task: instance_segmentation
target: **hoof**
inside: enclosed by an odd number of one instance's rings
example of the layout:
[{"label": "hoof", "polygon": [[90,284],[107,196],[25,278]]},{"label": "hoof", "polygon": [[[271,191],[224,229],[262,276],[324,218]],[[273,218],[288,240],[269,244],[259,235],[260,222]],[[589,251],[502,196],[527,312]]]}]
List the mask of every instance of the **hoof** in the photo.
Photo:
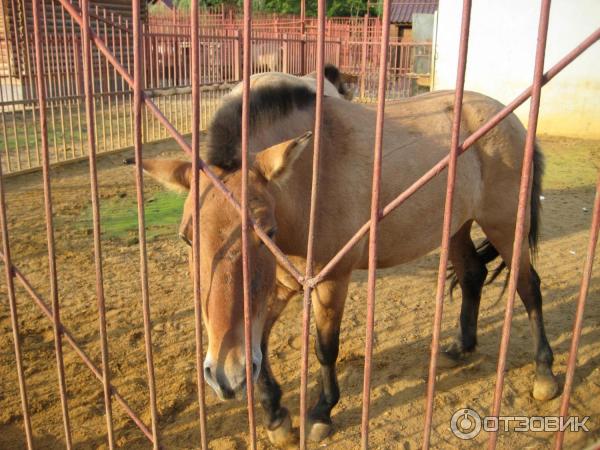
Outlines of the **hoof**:
[{"label": "hoof", "polygon": [[327,423],[319,422],[313,422],[310,427],[309,436],[308,434],[308,439],[313,442],[319,442],[325,439],[331,434],[332,430],[332,425]]},{"label": "hoof", "polygon": [[298,440],[297,436],[294,434],[290,417],[289,412],[285,409],[285,416],[276,424],[274,428],[267,428],[267,434],[270,442],[275,446],[279,448],[295,448],[297,444]]},{"label": "hoof", "polygon": [[545,401],[549,400],[553,398],[557,395],[559,390],[559,386],[557,381],[553,374],[548,374],[546,375],[537,375],[534,382],[533,390],[532,394],[534,399],[541,401]]}]

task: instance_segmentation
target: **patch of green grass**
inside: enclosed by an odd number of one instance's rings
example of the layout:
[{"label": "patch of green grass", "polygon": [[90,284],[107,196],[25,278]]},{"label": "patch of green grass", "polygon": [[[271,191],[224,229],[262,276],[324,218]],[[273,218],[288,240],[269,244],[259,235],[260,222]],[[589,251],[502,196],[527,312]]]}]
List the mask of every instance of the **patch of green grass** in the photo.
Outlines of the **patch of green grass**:
[{"label": "patch of green grass", "polygon": [[538,140],[545,156],[546,164],[546,169],[543,181],[544,189],[557,189],[591,187],[595,185],[600,167],[600,141],[558,137],[541,136]]},{"label": "patch of green grass", "polygon": [[[146,198],[145,207],[146,234],[148,239],[152,240],[162,236],[170,236],[175,237],[181,218],[185,198],[175,193],[166,191],[160,191]],[[103,238],[125,240],[132,243],[136,242],[138,231],[137,203],[134,197],[114,197],[100,202],[101,227]],[[92,213],[90,207],[84,214],[84,226],[89,230],[92,226]]]}]

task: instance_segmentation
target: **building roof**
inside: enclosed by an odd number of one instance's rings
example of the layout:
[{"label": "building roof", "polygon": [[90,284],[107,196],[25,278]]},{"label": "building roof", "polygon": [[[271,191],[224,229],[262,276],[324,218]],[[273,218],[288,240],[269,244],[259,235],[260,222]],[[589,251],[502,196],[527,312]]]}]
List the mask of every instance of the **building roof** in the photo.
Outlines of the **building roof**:
[{"label": "building roof", "polygon": [[390,21],[393,23],[401,23],[412,22],[412,18],[413,14],[418,13],[433,14],[438,8],[438,0],[393,0],[390,9]]}]

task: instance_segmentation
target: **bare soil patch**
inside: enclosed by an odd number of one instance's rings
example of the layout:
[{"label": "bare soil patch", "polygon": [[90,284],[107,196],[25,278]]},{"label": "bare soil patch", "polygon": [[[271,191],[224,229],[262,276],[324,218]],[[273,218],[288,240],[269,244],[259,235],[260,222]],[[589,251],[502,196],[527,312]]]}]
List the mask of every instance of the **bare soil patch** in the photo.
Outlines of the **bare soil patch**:
[{"label": "bare soil patch", "polygon": [[[377,299],[370,443],[373,448],[420,448],[438,256],[435,252],[418,261],[379,273]],[[541,138],[548,160],[543,217],[543,234],[537,264],[543,287],[547,332],[555,353],[555,370],[562,384],[589,229],[600,143],[562,138]],[[176,238],[177,223],[158,225],[148,244],[152,324],[160,431],[165,449],[197,448],[199,442],[198,409],[196,402],[192,290],[187,271],[187,248]],[[59,290],[62,320],[97,364],[100,360],[92,236],[86,217],[90,205],[88,169],[84,162],[52,170]],[[149,425],[149,416],[139,274],[139,251],[134,235],[125,230],[122,234],[106,232],[103,241],[104,266],[111,376],[116,388]],[[489,413],[495,379],[496,364],[506,296],[499,301],[500,282],[485,289],[481,308],[478,352],[465,366],[439,373],[432,440],[434,448],[480,448],[488,439],[484,432],[473,441],[460,441],[450,433],[450,417],[459,408],[471,407],[483,415]],[[59,449],[64,445],[51,324],[20,287],[17,296],[22,343],[36,449]],[[354,274],[342,330],[338,373],[343,397],[334,411],[334,434],[319,446],[345,450],[359,446],[366,300],[366,272]],[[46,300],[49,295],[48,270],[41,175],[36,173],[6,180],[11,246],[14,262]],[[600,281],[598,256],[587,305],[570,414],[591,416],[588,433],[567,433],[565,448],[583,448],[600,438]],[[69,403],[75,448],[106,448],[105,419],[101,385],[65,343],[65,362]],[[527,318],[520,300],[516,302],[502,409],[503,415],[557,415],[559,398],[541,404],[529,395],[533,375],[532,346]],[[25,445],[4,275],[0,279],[0,449],[24,449]],[[274,370],[284,392],[284,402],[298,423],[301,303],[290,304],[272,334],[271,357]],[[247,415],[244,401],[222,403],[207,389],[208,427],[211,449],[247,448]],[[120,164],[124,155],[108,155],[99,161],[100,194],[105,218],[119,217],[136,201],[133,170]],[[114,409],[115,437],[120,448],[150,448],[145,438],[116,403]],[[553,434],[504,432],[499,435],[499,448],[549,448]],[[455,332],[461,297],[445,303],[442,339],[447,343]],[[147,156],[182,156],[174,143],[169,141],[145,146]],[[318,363],[311,353],[310,391],[315,399]],[[161,188],[150,181],[146,184],[146,199],[161,198]],[[270,448],[264,428],[258,427],[259,448]],[[178,200],[166,201],[165,210]]]}]

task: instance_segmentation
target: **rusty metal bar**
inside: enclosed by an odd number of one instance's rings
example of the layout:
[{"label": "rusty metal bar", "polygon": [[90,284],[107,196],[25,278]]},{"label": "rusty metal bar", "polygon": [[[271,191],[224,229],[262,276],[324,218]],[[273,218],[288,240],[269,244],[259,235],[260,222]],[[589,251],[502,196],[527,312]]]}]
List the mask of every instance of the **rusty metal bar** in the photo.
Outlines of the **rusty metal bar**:
[{"label": "rusty metal bar", "polygon": [[[584,267],[573,329],[573,334],[569,354],[559,415],[566,418],[568,413],[570,397],[574,382],[574,375],[576,367],[577,354],[583,323],[584,310],[591,279],[594,259],[600,228],[600,172],[599,170],[591,227],[587,254]],[[555,450],[562,449],[564,437],[564,429],[559,429],[556,434],[555,443]]]},{"label": "rusty metal bar", "polygon": [[[25,136],[25,146],[27,161],[28,168],[32,168],[31,161],[31,156],[29,146],[29,132],[27,122],[26,113],[26,109],[22,107],[21,114],[24,128]],[[19,76],[22,76],[21,57],[20,50],[21,46],[19,42],[15,40],[16,60],[16,68],[18,72]],[[15,0],[11,0],[11,5],[13,22],[16,27],[17,21]]]},{"label": "rusty metal bar", "polygon": [[200,180],[199,148],[200,140],[200,118],[199,37],[198,2],[194,1],[191,5],[191,17],[190,21],[191,31],[191,73],[192,95],[192,169],[193,177],[191,191],[194,204],[192,220],[193,233],[192,242],[193,278],[195,325],[197,383],[200,423],[200,440],[202,450],[208,450],[206,423],[205,389],[203,363],[202,310],[200,284],[200,202],[199,184]]},{"label": "rusty metal bar", "polygon": [[[30,94],[32,98],[34,95],[34,84],[32,72],[32,67],[30,46],[28,33],[24,33],[24,38],[25,48],[28,50],[24,52],[26,56],[25,64],[27,69],[27,76],[29,84]],[[36,117],[35,108],[32,108],[31,110],[34,134],[35,138],[36,162],[39,167],[40,164],[40,157],[39,146],[37,136],[37,122]],[[21,5],[23,11],[27,14],[25,0],[22,0]],[[1,119],[4,121],[4,118]]]},{"label": "rusty metal bar", "polygon": [[[469,148],[521,105],[532,96],[533,85],[529,87],[463,141],[459,147],[459,156],[469,149]],[[382,219],[398,207],[431,180],[445,169],[449,162],[449,155],[442,159],[409,187],[383,208]],[[598,28],[575,48],[564,56],[564,57],[545,73],[542,79],[542,86],[546,84],[551,80],[575,59],[600,39],[600,28]],[[312,279],[312,283],[317,283],[325,278],[341,260],[364,236],[369,231],[371,221],[367,221],[318,274]]]},{"label": "rusty metal bar", "polygon": [[[106,324],[105,302],[101,242],[100,215],[95,140],[95,122],[91,80],[92,65],[89,14],[84,14],[82,32],[83,54],[85,102],[87,129],[89,165],[93,225],[94,253],[97,303],[98,307],[100,340],[102,361],[102,379],[107,429],[108,444],[110,449],[114,449],[114,434],[112,420],[112,406],[110,380],[107,331]],[[89,0],[81,0],[82,11],[89,11]]]},{"label": "rusty metal bar", "polygon": [[[98,102],[100,107],[101,130],[102,142],[102,151],[107,151],[107,141],[106,134],[107,130],[106,123],[106,117],[104,105],[104,100],[100,97]],[[101,93],[104,91],[104,79],[102,67],[102,55],[100,51],[96,51],[97,60],[97,64],[98,70],[97,70],[99,85],[98,91]],[[96,32],[100,36],[100,29],[99,20],[97,19],[95,20]],[[95,5],[96,16],[98,17],[98,5]],[[97,73],[92,70],[92,77]],[[96,88],[95,83],[93,83],[94,89]]]},{"label": "rusty metal bar", "polygon": [[156,392],[152,345],[149,289],[148,280],[147,253],[144,202],[142,158],[142,106],[143,92],[142,43],[142,35],[141,8],[140,0],[132,0],[133,18],[134,80],[133,86],[134,94],[134,139],[136,174],[138,229],[140,256],[140,273],[142,294],[145,348],[147,364],[149,396],[153,441],[153,449],[158,450],[159,446],[158,428],[157,423],[158,419],[156,399]]},{"label": "rusty metal bar", "polygon": [[[56,18],[55,4],[51,3],[52,11],[52,23],[54,43],[53,42],[54,53],[57,75],[57,93],[59,96],[63,96],[63,85],[64,79],[59,76],[58,72],[61,71],[60,58],[60,47],[58,43],[58,35],[57,31],[58,25]],[[60,127],[62,140],[63,160],[67,160],[67,156],[65,134],[65,121],[63,107],[63,101],[57,102],[55,100],[54,104],[58,103],[60,118]],[[55,151],[58,159],[58,147]],[[48,57],[52,57],[51,51]]]},{"label": "rusty metal bar", "polygon": [[75,93],[72,89],[71,74],[71,66],[70,52],[67,46],[66,19],[64,8],[60,7],[62,23],[63,50],[65,57],[64,63],[66,68],[66,85],[65,89],[67,94],[70,98],[67,99],[68,112],[69,118],[69,125],[71,148],[71,157],[75,159],[75,152],[74,131],[73,124],[72,97]]},{"label": "rusty metal bar", "polygon": [[[317,8],[318,12],[317,48],[316,77],[317,86],[315,104],[315,124],[314,129],[311,192],[308,231],[305,279],[309,279],[313,276],[314,264],[314,246],[318,196],[320,159],[322,138],[324,83],[324,68],[325,62],[324,47],[326,4],[325,0],[318,0]],[[311,297],[314,286],[305,283],[304,287],[302,325],[301,364],[300,411],[300,449],[305,450],[307,446],[307,434],[308,380],[308,360],[311,302]]]},{"label": "rusty metal bar", "polygon": [[455,187],[461,121],[469,36],[471,8],[471,0],[463,0],[463,6],[455,94],[451,141],[449,156],[446,196],[440,258],[439,262],[436,297],[429,370],[427,386],[426,410],[424,423],[423,450],[429,450],[431,433],[434,403],[436,374],[443,309],[444,294],[449,254],[452,220],[452,212]]},{"label": "rusty metal bar", "polygon": [[[21,163],[21,154],[19,144],[18,132],[16,118],[17,113],[14,105],[10,113],[13,129],[13,135],[15,143],[15,147],[17,158],[17,166],[18,170],[22,170]],[[7,32],[10,30],[9,21],[10,19],[8,15],[3,13],[2,21],[1,25],[3,29],[3,34],[2,38],[4,42],[10,42],[10,38]],[[8,72],[12,74],[14,71],[12,64],[12,57],[6,52],[7,59],[5,63],[8,69]],[[11,82],[10,88],[5,91],[10,92],[10,99],[14,101],[16,97],[15,92],[15,87]],[[7,151],[7,161],[10,161],[10,156],[8,152],[8,143],[5,138],[5,143]],[[4,104],[2,107],[2,119],[4,122]],[[4,102],[3,98],[0,101]],[[1,92],[5,89],[1,89]],[[0,93],[3,96],[2,92]]]},{"label": "rusty metal bar", "polygon": [[[45,59],[48,72],[46,77],[47,79],[47,87],[52,97],[57,95],[56,76],[53,77],[51,50],[49,40],[49,36],[47,20],[47,4],[42,2],[42,18],[44,30],[44,40],[46,52]],[[56,162],[59,162],[59,155],[56,137],[57,133],[56,132],[55,109],[51,102],[50,111],[50,116],[52,127],[52,137]],[[54,77],[54,84],[52,81]],[[44,57],[43,53],[41,57]]]},{"label": "rusty metal bar", "polygon": [[243,61],[242,74],[243,80],[241,130],[241,157],[242,161],[241,212],[242,258],[243,281],[244,320],[245,354],[246,388],[249,427],[250,445],[251,450],[256,450],[256,430],[254,408],[253,367],[252,350],[252,326],[251,319],[252,309],[250,261],[250,255],[248,250],[249,238],[248,195],[248,169],[250,102],[251,46],[252,0],[244,0],[243,7]]},{"label": "rusty metal bar", "polygon": [[54,340],[63,422],[67,449],[72,449],[71,430],[68,408],[62,344],[62,334],[59,326],[60,320],[57,273],[54,243],[53,215],[49,169],[50,164],[47,129],[46,104],[46,96],[45,92],[42,45],[39,17],[40,0],[33,0],[34,37],[36,64],[36,79],[39,107],[43,164],[43,182],[47,243],[50,279],[50,292],[52,303],[52,308]]},{"label": "rusty metal bar", "polygon": [[[65,340],[80,357],[85,364],[99,381],[102,382],[103,378],[101,371],[97,368],[86,353],[76,341],[69,330],[61,323],[59,323],[60,330],[63,335]],[[53,321],[53,315],[51,310],[19,270],[16,266],[12,265],[11,269],[15,277],[21,284],[25,290],[35,302],[42,312],[49,320]],[[147,438],[152,442],[152,435],[146,426],[124,399],[117,391],[115,387],[111,386],[111,391],[114,397]],[[6,255],[0,252],[0,259],[8,265]]]},{"label": "rusty metal bar", "polygon": [[[543,73],[551,0],[543,0],[541,4],[532,92],[528,125],[522,168],[518,207],[516,220],[509,279],[508,292],[498,360],[496,384],[494,394],[491,415],[497,417],[500,413],[503,387],[513,311],[518,279],[521,266],[527,207],[530,195],[530,190],[533,160],[542,86],[544,73]],[[489,433],[488,449],[495,450],[497,441],[497,430]]]},{"label": "rusty metal bar", "polygon": [[363,450],[368,449],[370,400],[375,311],[378,227],[381,217],[380,196],[382,165],[382,154],[384,131],[385,97],[387,73],[387,64],[390,24],[390,0],[383,0],[383,32],[381,38],[377,113],[372,182],[371,209],[370,219],[371,223],[369,239],[366,325],[365,348],[365,355],[362,404],[361,437],[361,446]]},{"label": "rusty metal bar", "polygon": [[14,285],[14,274],[12,268],[10,249],[5,197],[1,158],[0,159],[0,224],[2,239],[2,251],[4,255],[8,299],[15,357],[23,417],[27,448],[30,450],[33,449],[32,433],[27,392],[23,367],[23,360],[21,350],[18,315]]}]

